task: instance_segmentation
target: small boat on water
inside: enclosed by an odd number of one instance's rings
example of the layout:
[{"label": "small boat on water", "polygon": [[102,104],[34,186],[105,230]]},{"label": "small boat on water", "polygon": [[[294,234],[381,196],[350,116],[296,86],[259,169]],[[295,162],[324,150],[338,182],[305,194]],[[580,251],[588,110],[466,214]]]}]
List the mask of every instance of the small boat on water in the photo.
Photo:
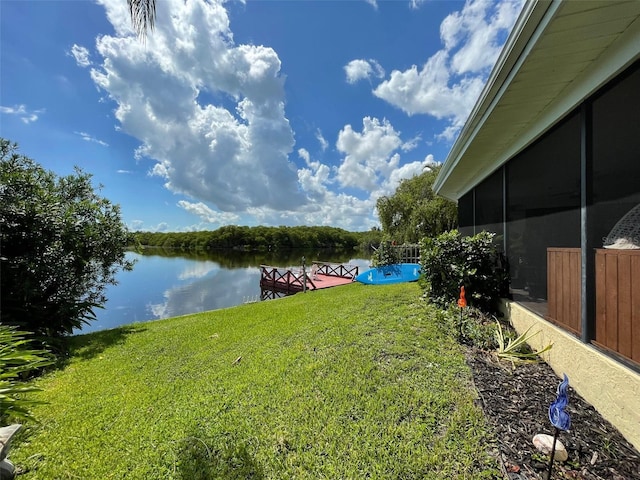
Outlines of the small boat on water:
[{"label": "small boat on water", "polygon": [[368,270],[358,275],[355,279],[361,283],[375,285],[399,283],[417,281],[420,276],[420,264],[414,263],[403,263],[399,264],[387,265]]}]

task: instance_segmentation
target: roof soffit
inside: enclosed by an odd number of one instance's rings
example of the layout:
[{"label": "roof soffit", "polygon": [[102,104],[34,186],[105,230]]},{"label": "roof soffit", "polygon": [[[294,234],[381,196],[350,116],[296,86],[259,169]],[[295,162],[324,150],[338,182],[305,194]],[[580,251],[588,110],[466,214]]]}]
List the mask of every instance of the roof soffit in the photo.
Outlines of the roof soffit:
[{"label": "roof soffit", "polygon": [[575,2],[568,1],[527,4],[529,10],[541,9],[536,16],[523,12],[530,21],[537,21],[535,26],[529,25],[527,42],[523,45],[524,26],[520,25],[521,31],[511,33],[516,37],[510,51],[511,58],[501,58],[496,66],[500,71],[491,74],[490,80],[453,147],[434,186],[436,193],[455,200],[536,139],[626,65],[640,56],[637,46],[640,39],[640,2]]}]

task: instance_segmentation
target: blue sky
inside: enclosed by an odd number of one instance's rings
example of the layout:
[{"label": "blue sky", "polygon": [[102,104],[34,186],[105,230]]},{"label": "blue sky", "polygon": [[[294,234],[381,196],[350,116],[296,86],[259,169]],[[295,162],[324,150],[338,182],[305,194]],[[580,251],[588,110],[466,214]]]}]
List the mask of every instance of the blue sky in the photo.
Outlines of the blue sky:
[{"label": "blue sky", "polygon": [[227,225],[331,225],[358,232],[378,225],[374,204],[380,196],[393,194],[400,181],[420,173],[432,162],[443,162],[475,102],[522,7],[522,0],[437,1],[433,0],[348,0],[252,1],[158,0],[156,28],[143,43],[132,31],[126,0],[46,1],[1,0],[0,5],[0,135],[20,144],[20,151],[61,176],[72,172],[75,165],[92,174],[103,195],[121,206],[123,219],[130,229],[160,231],[211,230]]}]

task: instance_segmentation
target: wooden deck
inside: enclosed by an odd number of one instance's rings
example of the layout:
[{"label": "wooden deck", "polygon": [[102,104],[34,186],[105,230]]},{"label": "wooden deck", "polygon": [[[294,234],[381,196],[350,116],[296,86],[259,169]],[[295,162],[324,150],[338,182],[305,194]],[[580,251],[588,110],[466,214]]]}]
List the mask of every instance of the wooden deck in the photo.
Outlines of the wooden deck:
[{"label": "wooden deck", "polygon": [[[315,262],[310,266],[305,268],[305,273],[303,274],[302,269],[288,269],[286,268],[261,265],[261,274],[260,285],[263,290],[265,289],[286,294],[291,294],[301,292],[307,290],[315,290],[348,284],[353,282],[358,273],[358,267],[353,265],[335,264],[324,262]],[[317,269],[313,269],[313,265],[317,265]],[[316,270],[315,275],[312,273]]]}]

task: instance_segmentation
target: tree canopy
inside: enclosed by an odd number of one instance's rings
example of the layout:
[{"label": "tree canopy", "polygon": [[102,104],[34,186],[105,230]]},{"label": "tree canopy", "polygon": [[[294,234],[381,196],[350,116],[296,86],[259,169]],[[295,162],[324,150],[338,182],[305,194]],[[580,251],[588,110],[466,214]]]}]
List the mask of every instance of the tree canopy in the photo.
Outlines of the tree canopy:
[{"label": "tree canopy", "polygon": [[3,324],[13,325],[37,335],[45,344],[72,331],[94,318],[94,309],[102,306],[105,301],[104,291],[107,284],[115,283],[115,273],[120,269],[131,269],[133,264],[125,259],[125,250],[129,234],[121,219],[119,206],[98,195],[91,183],[91,176],[76,167],[75,174],[59,177],[18,152],[18,145],[0,137],[0,229],[1,295],[0,312]]},{"label": "tree canopy", "polygon": [[366,248],[379,243],[381,235],[379,231],[373,230],[366,232],[350,232],[339,228],[326,226],[281,226],[277,227],[261,226],[245,226],[227,225],[213,231],[181,232],[133,232],[133,237],[140,246],[153,246],[176,249],[182,251],[193,251],[223,249],[230,249],[248,251],[269,251],[284,250],[296,248],[311,248],[345,250],[351,250],[357,247]]},{"label": "tree canopy", "polygon": [[457,224],[457,205],[453,202],[435,194],[432,187],[442,166],[433,164],[427,171],[410,179],[403,180],[393,195],[379,198],[377,202],[378,215],[385,235],[398,243],[416,243],[425,237],[435,237],[441,233],[456,228]]}]

